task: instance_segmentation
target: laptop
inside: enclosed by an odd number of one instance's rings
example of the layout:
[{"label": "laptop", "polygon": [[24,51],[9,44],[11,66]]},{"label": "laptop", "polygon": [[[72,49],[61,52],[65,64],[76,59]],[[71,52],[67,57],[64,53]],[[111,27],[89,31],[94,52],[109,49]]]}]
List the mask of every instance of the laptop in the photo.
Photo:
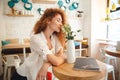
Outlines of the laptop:
[{"label": "laptop", "polygon": [[95,58],[87,57],[83,57],[81,58],[76,58],[73,68],[73,69],[78,70],[88,70],[99,71],[100,69],[98,64],[97,63],[96,59]]}]

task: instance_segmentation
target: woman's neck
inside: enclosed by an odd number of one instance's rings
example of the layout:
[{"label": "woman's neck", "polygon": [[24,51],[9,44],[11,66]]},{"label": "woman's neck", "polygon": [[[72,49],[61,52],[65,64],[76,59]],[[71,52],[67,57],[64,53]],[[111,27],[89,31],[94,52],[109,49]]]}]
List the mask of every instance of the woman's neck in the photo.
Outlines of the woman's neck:
[{"label": "woman's neck", "polygon": [[47,29],[43,32],[46,38],[46,39],[50,39],[52,34],[54,33],[49,29]]},{"label": "woman's neck", "polygon": [[47,46],[48,44],[49,49],[52,49],[51,37],[53,33],[53,32],[48,29],[47,31],[47,29],[43,32],[47,41]]}]

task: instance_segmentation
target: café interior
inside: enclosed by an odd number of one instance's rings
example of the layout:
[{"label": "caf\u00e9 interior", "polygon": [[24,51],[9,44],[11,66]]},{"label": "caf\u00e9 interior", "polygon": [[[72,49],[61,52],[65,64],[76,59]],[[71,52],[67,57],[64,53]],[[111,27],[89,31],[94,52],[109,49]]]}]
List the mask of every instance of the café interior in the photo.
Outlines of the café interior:
[{"label": "caf\u00e9 interior", "polygon": [[[68,22],[70,25],[72,30],[75,31],[79,29],[80,29],[80,33],[76,34],[75,39],[74,37],[75,51],[75,56],[78,57],[90,57],[94,58],[99,61],[108,66],[110,66],[110,68],[106,67],[105,66],[106,70],[105,78],[100,78],[100,80],[120,80],[120,66],[119,68],[120,62],[120,32],[120,26],[119,28],[120,22],[120,0],[0,0],[0,52],[0,80],[10,80],[11,75],[14,67],[19,67],[24,61],[31,53],[30,46],[30,36],[33,28],[37,20],[41,17],[44,12],[45,9],[50,8],[59,8],[63,10],[64,10],[67,15]],[[55,79],[51,79],[54,80],[63,80],[65,79],[62,79],[55,75]],[[16,63],[8,65],[15,60],[14,57],[15,57],[19,60],[15,61],[17,62],[17,65]],[[94,80],[95,78],[93,79],[74,79],[76,80]],[[67,78],[64,80],[73,80],[73,79],[67,79]],[[8,67],[11,67],[9,70]]]}]

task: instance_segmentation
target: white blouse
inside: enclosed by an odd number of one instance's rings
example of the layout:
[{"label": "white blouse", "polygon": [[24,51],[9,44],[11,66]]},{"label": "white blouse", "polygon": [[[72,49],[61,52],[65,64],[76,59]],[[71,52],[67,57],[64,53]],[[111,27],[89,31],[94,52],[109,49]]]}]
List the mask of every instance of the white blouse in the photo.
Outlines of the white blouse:
[{"label": "white blouse", "polygon": [[49,54],[54,54],[58,52],[62,47],[57,37],[56,36],[56,35],[51,36],[51,40],[52,46],[53,47],[50,51],[47,45],[47,41],[42,31],[41,33],[37,34],[31,36],[30,41],[30,45],[31,51],[32,53],[27,57],[22,65],[18,68],[17,69],[18,74],[22,76],[26,76],[28,80],[36,80],[36,77],[38,72],[42,66],[44,61],[47,61],[47,59],[46,55]]}]

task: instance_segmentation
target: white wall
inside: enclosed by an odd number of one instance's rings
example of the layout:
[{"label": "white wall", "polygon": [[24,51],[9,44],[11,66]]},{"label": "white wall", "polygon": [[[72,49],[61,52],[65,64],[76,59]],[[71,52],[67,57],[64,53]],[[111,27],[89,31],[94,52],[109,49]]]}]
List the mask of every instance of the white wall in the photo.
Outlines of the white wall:
[{"label": "white wall", "polygon": [[[4,28],[5,23],[4,25],[4,19],[2,15],[3,15],[3,0],[1,0],[0,3],[1,7],[0,5],[0,42],[1,40],[1,39],[5,37],[5,32],[4,34],[5,30],[5,26]],[[1,41],[0,43],[0,75],[1,75],[3,71],[2,67],[2,63],[1,52]]]},{"label": "white wall", "polygon": [[99,47],[96,39],[105,38],[106,38],[106,22],[104,20],[106,16],[105,13],[106,15],[105,11],[106,13],[106,1],[104,0],[80,0],[80,4],[82,6],[80,6],[81,8],[84,12],[84,20],[82,21],[86,21],[84,23],[83,29],[83,33],[84,37],[88,37],[89,41],[88,40],[89,44],[89,56],[96,57],[98,60],[100,56],[99,53],[98,49],[99,51],[98,47],[99,49]]},{"label": "white wall", "polygon": [[99,59],[100,57],[99,50],[99,46],[96,39],[105,38],[106,36],[106,26],[104,21],[102,20],[105,19],[106,15],[105,16],[106,12],[105,14],[106,8],[106,4],[105,0],[92,0],[91,7],[92,10],[91,11],[92,15],[90,16],[92,16],[91,21],[91,56],[95,57]]}]

